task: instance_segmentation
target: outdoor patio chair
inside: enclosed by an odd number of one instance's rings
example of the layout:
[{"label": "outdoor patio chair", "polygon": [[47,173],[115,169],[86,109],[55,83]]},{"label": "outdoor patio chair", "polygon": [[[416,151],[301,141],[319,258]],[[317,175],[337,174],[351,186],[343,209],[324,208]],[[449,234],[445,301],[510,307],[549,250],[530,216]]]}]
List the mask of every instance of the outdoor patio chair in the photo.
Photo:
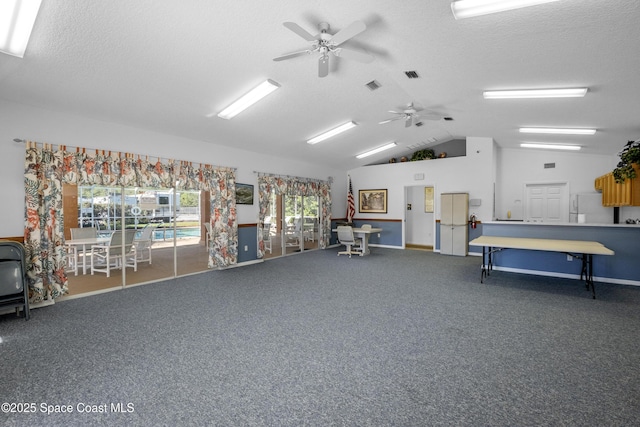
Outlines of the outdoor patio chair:
[{"label": "outdoor patio chair", "polygon": [[111,269],[120,269],[128,267],[133,267],[137,272],[137,262],[136,249],[133,242],[136,234],[136,230],[126,230],[125,235],[124,248],[122,245],[122,230],[117,230],[111,235],[110,242],[104,245],[93,245],[91,252],[91,274],[98,272],[106,273],[109,278]]}]

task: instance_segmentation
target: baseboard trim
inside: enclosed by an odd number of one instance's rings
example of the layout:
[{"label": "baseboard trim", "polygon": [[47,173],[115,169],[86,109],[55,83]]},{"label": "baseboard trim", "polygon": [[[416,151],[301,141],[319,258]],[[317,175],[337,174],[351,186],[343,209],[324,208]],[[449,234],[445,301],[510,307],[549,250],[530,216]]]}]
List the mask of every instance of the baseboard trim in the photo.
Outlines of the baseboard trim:
[{"label": "baseboard trim", "polygon": [[[492,269],[493,270],[517,273],[551,277],[574,279],[579,280],[581,275],[575,274],[552,272],[536,270],[523,269],[506,267],[496,266],[494,265]],[[640,286],[640,281],[636,281],[624,279],[620,279],[594,276],[593,278],[594,282],[607,283],[622,285],[636,286]]]},{"label": "baseboard trim", "polygon": [[407,243],[406,245],[405,243],[405,249],[425,250],[426,251],[433,251],[434,248],[433,245],[423,245]]}]

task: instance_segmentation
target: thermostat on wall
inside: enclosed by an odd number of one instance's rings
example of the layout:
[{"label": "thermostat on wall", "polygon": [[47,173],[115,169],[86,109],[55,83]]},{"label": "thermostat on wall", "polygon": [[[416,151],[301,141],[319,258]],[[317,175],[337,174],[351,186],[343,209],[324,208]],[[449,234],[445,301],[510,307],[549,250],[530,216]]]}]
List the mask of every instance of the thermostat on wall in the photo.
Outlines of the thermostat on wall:
[{"label": "thermostat on wall", "polygon": [[472,206],[480,206],[481,204],[481,199],[470,199],[469,201],[469,205]]}]

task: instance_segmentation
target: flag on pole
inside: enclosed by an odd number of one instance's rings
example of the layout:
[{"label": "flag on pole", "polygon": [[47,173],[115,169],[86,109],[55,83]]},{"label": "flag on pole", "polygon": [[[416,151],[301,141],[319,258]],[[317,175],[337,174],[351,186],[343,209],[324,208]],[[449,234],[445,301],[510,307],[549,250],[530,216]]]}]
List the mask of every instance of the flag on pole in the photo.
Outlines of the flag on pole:
[{"label": "flag on pole", "polygon": [[355,215],[355,205],[353,193],[351,179],[349,175],[348,181],[348,185],[347,208],[347,213],[346,215],[348,224],[349,223],[351,223],[353,218]]}]

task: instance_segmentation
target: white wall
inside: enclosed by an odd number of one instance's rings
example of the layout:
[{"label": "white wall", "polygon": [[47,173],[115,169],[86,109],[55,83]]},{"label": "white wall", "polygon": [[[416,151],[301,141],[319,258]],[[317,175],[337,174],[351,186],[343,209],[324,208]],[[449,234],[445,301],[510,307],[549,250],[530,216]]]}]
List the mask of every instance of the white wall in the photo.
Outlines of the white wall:
[{"label": "white wall", "polygon": [[[580,193],[595,193],[594,179],[613,170],[618,162],[617,156],[609,156],[556,151],[513,149],[499,149],[497,155],[496,217],[503,219],[507,217],[507,211],[511,211],[511,219],[523,219],[524,193],[525,184],[568,182],[570,195],[572,197]],[[555,163],[555,168],[544,169],[545,163]]]},{"label": "white wall", "polygon": [[[326,180],[331,175],[340,184],[346,173],[312,163],[306,163],[288,160],[279,152],[272,156],[259,154],[146,130],[94,120],[0,100],[0,178],[3,185],[3,204],[0,225],[0,237],[22,236],[24,232],[24,189],[23,185],[25,144],[13,142],[13,138],[18,138],[52,144],[101,149],[190,161],[237,168],[236,176],[238,182],[257,185],[257,176],[253,171],[305,177]],[[238,205],[238,223],[256,223],[258,216],[257,200],[253,205]],[[346,198],[346,188],[338,191],[340,200]],[[346,202],[342,202],[344,208],[333,215],[344,216]]]},{"label": "white wall", "polygon": [[[477,137],[468,137],[467,142],[467,156],[411,162],[364,166],[350,171],[357,206],[358,190],[371,189],[388,189],[388,214],[356,213],[356,219],[378,219],[405,220],[405,187],[420,186],[433,186],[435,195],[434,219],[440,219],[439,195],[444,192],[468,192],[471,199],[481,199],[481,206],[473,209],[480,221],[492,220],[493,204],[494,154],[494,143],[491,138]],[[416,180],[415,174],[424,174],[424,179]]]}]

